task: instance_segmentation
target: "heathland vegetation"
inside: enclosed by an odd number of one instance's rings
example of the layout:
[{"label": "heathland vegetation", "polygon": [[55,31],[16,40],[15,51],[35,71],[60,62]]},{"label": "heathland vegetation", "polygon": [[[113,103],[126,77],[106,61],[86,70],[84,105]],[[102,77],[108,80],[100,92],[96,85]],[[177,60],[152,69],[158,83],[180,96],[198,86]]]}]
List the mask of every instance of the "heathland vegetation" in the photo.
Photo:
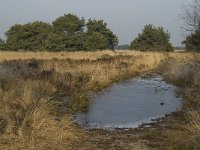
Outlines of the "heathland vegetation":
[{"label": "heathland vegetation", "polygon": [[[199,91],[200,87],[200,76],[199,54],[165,52],[167,53],[126,51],[71,52],[50,53],[48,52],[1,52],[0,59],[1,63],[0,78],[0,93],[1,99],[0,103],[1,117],[0,127],[1,131],[0,142],[0,147],[7,149],[26,149],[31,147],[33,149],[43,149],[47,148],[52,149],[66,149],[77,149],[114,148],[129,149],[144,146],[149,148],[154,147],[161,149],[165,148],[172,149],[199,149],[200,128],[199,127],[199,102],[200,95]],[[94,131],[88,132],[81,129],[74,124],[71,118],[71,115],[78,112],[87,110],[90,100],[90,93],[102,90],[114,83],[144,73],[153,72],[163,73],[167,81],[175,84],[180,87],[179,93],[184,98],[184,102],[182,112],[174,118],[165,122],[166,126],[158,126],[158,130],[145,129],[126,131],[107,133],[100,131]]]},{"label": "heathland vegetation", "polygon": [[[101,90],[115,82],[134,76],[151,69],[157,65],[162,57],[156,57],[146,54],[143,56],[139,53],[132,54],[128,52],[120,52],[105,51],[101,52],[82,52],[60,53],[44,53],[40,55],[42,53],[35,53],[33,56],[32,53],[25,53],[1,52],[1,74],[0,87],[1,103],[0,107],[1,113],[1,137],[0,148],[26,149],[31,147],[34,149],[55,148],[59,148],[63,149],[67,147],[68,149],[73,148],[78,149],[79,146],[85,146],[89,149],[88,145],[83,145],[85,142],[87,134],[74,125],[69,115],[81,111],[87,110],[89,102],[89,93]],[[23,58],[25,60],[19,60],[19,58]],[[142,61],[145,57],[146,61]],[[30,59],[31,57],[37,59]]]},{"label": "heathland vegetation", "polygon": [[[186,45],[186,49],[191,51],[182,53],[170,52],[173,50],[170,40],[170,34],[161,27],[155,27],[152,25],[146,25],[141,33],[131,43],[129,47],[132,50],[113,50],[118,44],[118,38],[107,26],[103,20],[90,19],[86,22],[84,18],[80,18],[72,14],[68,14],[60,17],[55,20],[51,24],[39,21],[31,23],[14,25],[5,33],[6,37],[5,41],[0,38],[0,82],[0,149],[112,149],[149,149],[188,150],[192,149],[196,150],[200,150],[200,58],[199,50],[200,23],[199,0],[194,0],[194,5],[189,6],[184,17],[189,26],[184,27],[191,32],[183,43]],[[149,72],[155,72],[163,75],[166,81],[177,85],[179,88],[178,94],[183,98],[183,106],[181,110],[148,128],[134,129],[127,131],[121,130],[117,130],[109,132],[100,130],[90,131],[85,131],[73,122],[72,116],[77,112],[87,111],[90,101],[91,94],[102,90],[117,82]],[[126,44],[121,47],[128,47]],[[193,19],[191,19],[193,13]]]}]

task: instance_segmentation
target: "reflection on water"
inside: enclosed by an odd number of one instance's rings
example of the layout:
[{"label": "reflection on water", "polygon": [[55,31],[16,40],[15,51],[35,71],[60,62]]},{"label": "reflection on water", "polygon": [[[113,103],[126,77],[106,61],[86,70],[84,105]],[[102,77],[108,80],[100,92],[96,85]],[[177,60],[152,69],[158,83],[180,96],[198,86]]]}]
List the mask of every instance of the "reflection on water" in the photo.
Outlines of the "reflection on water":
[{"label": "reflection on water", "polygon": [[176,97],[176,87],[163,81],[161,76],[156,75],[146,78],[142,78],[140,77],[130,80],[118,83],[101,93],[95,95],[87,113],[81,113],[76,115],[75,121],[83,127],[87,129],[101,129],[124,128],[133,128],[144,123],[149,123],[153,119],[160,117],[175,111],[181,107],[181,98]]}]

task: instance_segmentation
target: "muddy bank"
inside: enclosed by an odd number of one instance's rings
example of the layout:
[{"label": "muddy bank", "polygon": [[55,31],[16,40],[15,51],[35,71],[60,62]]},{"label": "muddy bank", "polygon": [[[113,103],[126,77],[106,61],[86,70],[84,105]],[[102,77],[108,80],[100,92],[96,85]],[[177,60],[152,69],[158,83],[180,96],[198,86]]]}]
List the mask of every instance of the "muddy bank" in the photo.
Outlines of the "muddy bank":
[{"label": "muddy bank", "polygon": [[101,130],[95,129],[88,131],[84,131],[87,133],[88,137],[82,143],[79,148],[82,149],[92,150],[95,149],[102,149],[129,150],[131,149],[136,150],[156,150],[165,149],[168,142],[168,138],[167,135],[171,132],[176,131],[176,129],[180,127],[177,127],[178,123],[183,123],[182,117],[183,117],[182,113],[181,112],[177,112],[165,116],[165,117],[157,119],[157,121],[153,123],[147,124],[145,124],[149,126],[141,126],[138,128],[126,130],[122,129],[112,130],[109,131],[105,130]]}]

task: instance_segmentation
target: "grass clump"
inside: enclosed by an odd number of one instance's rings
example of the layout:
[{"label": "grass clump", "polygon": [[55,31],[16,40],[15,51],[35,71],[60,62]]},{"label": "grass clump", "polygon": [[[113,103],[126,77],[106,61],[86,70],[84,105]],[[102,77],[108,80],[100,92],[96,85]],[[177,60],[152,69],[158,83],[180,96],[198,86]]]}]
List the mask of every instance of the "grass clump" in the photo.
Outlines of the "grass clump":
[{"label": "grass clump", "polygon": [[[40,81],[33,81],[29,80],[25,81],[21,80],[17,80],[13,86],[7,86],[7,88],[5,84],[3,88],[1,85],[0,92],[1,97],[0,106],[1,121],[0,128],[1,133],[0,138],[0,147],[7,149],[44,149],[51,148],[51,149],[65,146],[69,148],[75,146],[71,143],[77,142],[79,138],[85,135],[81,131],[78,133],[78,129],[73,124],[69,116],[65,116],[56,121],[55,102],[49,100],[47,96],[50,92],[55,92],[53,85],[46,85]],[[9,81],[4,81],[4,84],[9,83]],[[11,82],[15,82],[12,79]]]}]

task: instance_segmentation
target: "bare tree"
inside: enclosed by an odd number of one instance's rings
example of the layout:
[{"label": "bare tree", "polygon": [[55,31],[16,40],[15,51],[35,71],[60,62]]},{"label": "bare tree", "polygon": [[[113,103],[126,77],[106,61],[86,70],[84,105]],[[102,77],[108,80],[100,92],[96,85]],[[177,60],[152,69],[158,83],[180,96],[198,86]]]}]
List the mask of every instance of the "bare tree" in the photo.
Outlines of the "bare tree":
[{"label": "bare tree", "polygon": [[194,31],[195,31],[200,28],[200,0],[193,0],[193,3],[186,6],[184,6],[184,11],[183,18],[185,25],[185,27],[182,27],[184,30],[193,32]]}]

